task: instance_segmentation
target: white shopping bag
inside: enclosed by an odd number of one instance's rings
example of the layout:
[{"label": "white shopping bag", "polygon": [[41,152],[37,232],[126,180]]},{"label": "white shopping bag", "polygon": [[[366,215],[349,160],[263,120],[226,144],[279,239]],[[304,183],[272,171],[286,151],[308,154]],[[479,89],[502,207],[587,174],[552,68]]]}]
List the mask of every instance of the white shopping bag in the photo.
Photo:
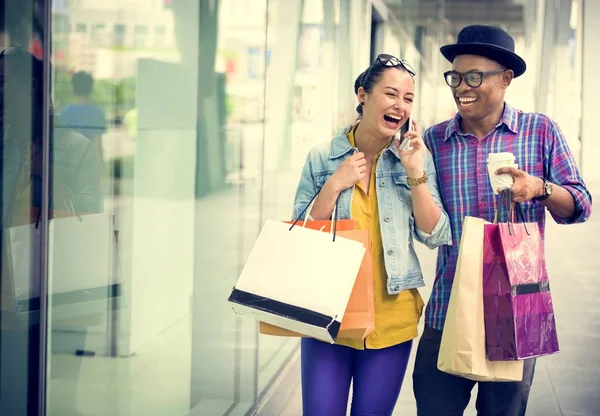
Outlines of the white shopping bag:
[{"label": "white shopping bag", "polygon": [[256,319],[267,323],[325,341],[332,342],[336,340],[342,318],[348,303],[366,249],[360,242],[318,231],[267,219],[260,233],[229,299],[237,313],[253,315]]},{"label": "white shopping bag", "polygon": [[[120,286],[115,237],[114,216],[101,213],[49,219],[49,275],[48,292],[52,297],[54,319],[82,316],[86,313],[100,313],[94,309],[106,309],[106,299],[120,295]],[[13,296],[17,314],[27,314],[39,310],[41,271],[41,227],[39,223],[33,223],[4,229],[9,274],[12,278]],[[71,311],[59,308],[59,306],[72,305]],[[68,316],[57,316],[65,312]]]},{"label": "white shopping bag", "polygon": [[475,381],[521,381],[523,374],[523,361],[487,361],[483,301],[483,248],[485,220],[467,216],[464,221],[457,266],[451,292],[447,314],[442,336],[437,365],[439,370]]}]

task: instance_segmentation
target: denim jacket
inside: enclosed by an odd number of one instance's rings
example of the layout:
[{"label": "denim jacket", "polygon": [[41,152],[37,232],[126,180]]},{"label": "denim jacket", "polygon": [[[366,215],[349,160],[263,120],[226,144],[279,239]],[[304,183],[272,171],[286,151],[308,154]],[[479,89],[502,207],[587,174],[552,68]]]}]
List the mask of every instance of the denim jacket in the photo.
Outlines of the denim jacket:
[{"label": "denim jacket", "polygon": [[[441,202],[434,165],[431,155],[427,150],[423,168],[428,174],[428,186],[435,202],[441,208],[441,214],[438,222],[431,234],[425,233],[416,227],[412,209],[411,191],[407,181],[407,173],[400,160],[396,147],[392,144],[383,151],[377,162],[375,183],[377,188],[379,215],[385,266],[387,273],[387,290],[390,295],[397,294],[404,290],[421,287],[425,285],[420,265],[414,247],[414,238],[432,249],[442,245],[452,245],[449,219]],[[358,148],[353,148],[347,138],[348,128],[342,133],[335,137],[332,142],[313,148],[309,153],[302,171],[294,202],[293,218],[297,219],[324,184],[346,158],[357,152]],[[351,219],[351,208],[354,186],[340,193],[338,201],[338,219]]]}]

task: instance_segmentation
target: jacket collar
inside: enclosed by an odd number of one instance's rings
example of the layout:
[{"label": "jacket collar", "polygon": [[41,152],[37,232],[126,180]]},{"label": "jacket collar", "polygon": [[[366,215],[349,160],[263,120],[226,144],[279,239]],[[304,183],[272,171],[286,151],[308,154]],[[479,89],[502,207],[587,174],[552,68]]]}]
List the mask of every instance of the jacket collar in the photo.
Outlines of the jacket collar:
[{"label": "jacket collar", "polygon": [[347,135],[354,126],[352,125],[344,128],[344,130],[334,137],[333,141],[331,142],[329,158],[332,159],[336,159],[341,157],[352,151],[354,149],[348,139]]}]

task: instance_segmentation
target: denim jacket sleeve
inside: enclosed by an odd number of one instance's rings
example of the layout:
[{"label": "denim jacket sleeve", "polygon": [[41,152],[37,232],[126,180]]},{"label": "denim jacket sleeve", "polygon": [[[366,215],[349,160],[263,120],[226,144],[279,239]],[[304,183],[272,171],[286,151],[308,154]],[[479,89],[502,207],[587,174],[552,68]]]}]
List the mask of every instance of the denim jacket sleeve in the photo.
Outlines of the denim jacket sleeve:
[{"label": "denim jacket sleeve", "polygon": [[294,200],[292,220],[296,220],[309,204],[318,191],[313,175],[312,164],[313,150],[308,155],[301,173],[299,184],[298,184]]},{"label": "denim jacket sleeve", "polygon": [[433,249],[442,245],[452,245],[451,229],[450,226],[449,218],[444,208],[441,198],[438,185],[436,169],[431,154],[427,150],[425,160],[425,169],[427,173],[428,179],[427,185],[431,193],[435,203],[439,206],[441,213],[440,217],[436,225],[430,234],[424,232],[417,227],[415,221],[415,238],[422,243],[431,249]]}]

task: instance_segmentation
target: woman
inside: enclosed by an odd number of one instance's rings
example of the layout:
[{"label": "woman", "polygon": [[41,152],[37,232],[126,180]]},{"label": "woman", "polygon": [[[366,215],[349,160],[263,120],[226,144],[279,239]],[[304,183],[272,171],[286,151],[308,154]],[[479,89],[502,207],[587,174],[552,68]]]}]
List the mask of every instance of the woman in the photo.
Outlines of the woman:
[{"label": "woman", "polygon": [[[303,415],[345,416],[350,385],[353,380],[352,415],[391,415],[398,398],[424,303],[417,289],[425,284],[415,251],[413,238],[432,248],[451,243],[449,221],[443,209],[437,186],[435,169],[431,157],[417,131],[400,132],[410,117],[413,105],[415,72],[409,64],[390,55],[379,55],[372,65],[357,78],[354,87],[358,100],[359,121],[325,146],[317,147],[309,153],[295,197],[294,218],[298,217],[317,193],[310,215],[314,220],[330,218],[336,201],[340,220],[352,218],[359,229],[368,230],[372,241],[375,312],[375,331],[363,340],[341,339],[334,345],[307,338],[301,340]],[[410,145],[405,149],[403,141],[410,138]]]}]

